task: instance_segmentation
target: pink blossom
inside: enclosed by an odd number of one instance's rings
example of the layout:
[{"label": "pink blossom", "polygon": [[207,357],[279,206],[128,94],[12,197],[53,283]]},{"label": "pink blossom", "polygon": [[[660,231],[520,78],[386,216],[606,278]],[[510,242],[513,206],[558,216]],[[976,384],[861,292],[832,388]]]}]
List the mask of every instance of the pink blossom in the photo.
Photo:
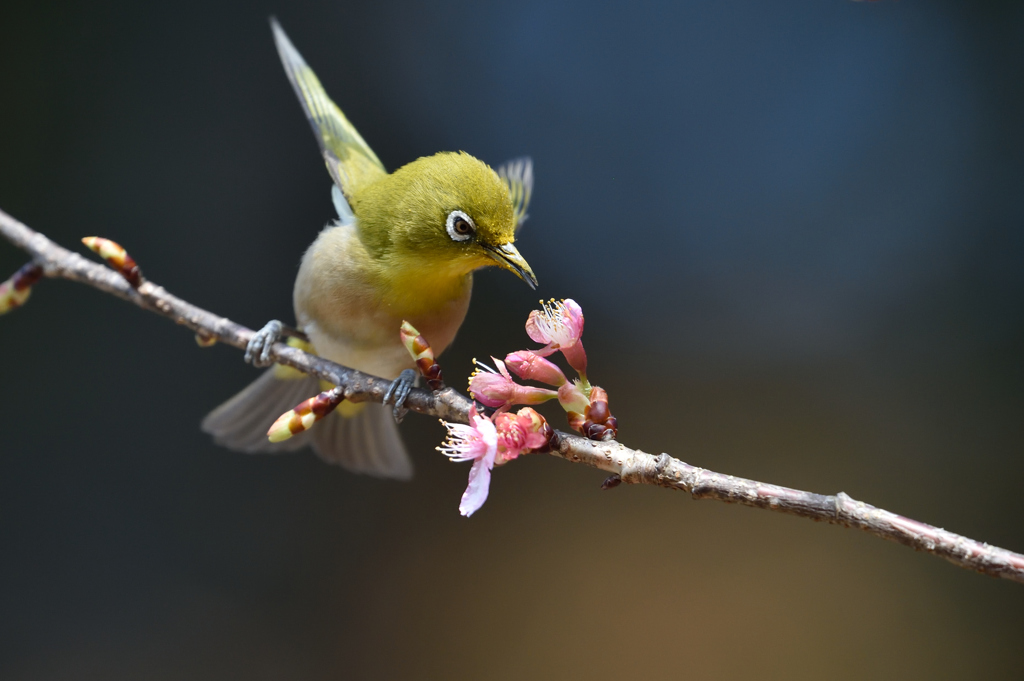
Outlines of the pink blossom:
[{"label": "pink blossom", "polygon": [[526,330],[531,339],[536,342],[553,344],[555,349],[571,346],[578,342],[582,334],[584,323],[584,318],[581,309],[577,303],[571,299],[557,301],[553,300],[543,304],[542,310],[535,310],[530,313],[526,326]]},{"label": "pink blossom", "polygon": [[469,517],[483,505],[488,496],[490,479],[498,448],[498,434],[494,424],[490,419],[477,413],[474,405],[470,412],[470,425],[443,423],[448,430],[448,436],[445,442],[437,449],[454,461],[472,461],[468,484],[461,500],[459,510],[463,516]]},{"label": "pink blossom", "polygon": [[488,496],[491,472],[495,465],[501,465],[516,458],[521,454],[545,446],[551,438],[553,431],[542,416],[529,407],[520,409],[518,413],[500,412],[490,419],[477,413],[475,405],[470,409],[470,425],[453,424],[442,421],[448,431],[448,436],[444,443],[437,449],[454,461],[473,461],[467,486],[459,506],[461,515],[468,517],[481,508]]},{"label": "pink blossom", "polygon": [[526,330],[531,339],[539,343],[545,343],[546,347],[535,352],[541,356],[548,356],[557,350],[562,352],[568,362],[581,376],[585,376],[587,363],[586,355],[581,340],[584,324],[584,318],[580,306],[571,299],[557,301],[553,300],[542,304],[542,309],[531,311],[526,326]]},{"label": "pink blossom", "polygon": [[560,386],[566,383],[566,377],[558,366],[534,352],[528,351],[516,351],[506,356],[505,361],[506,366],[514,373],[521,378],[529,380],[534,380],[556,386]]},{"label": "pink blossom", "polygon": [[470,377],[469,390],[473,398],[488,407],[498,408],[516,404],[536,405],[558,397],[554,391],[537,387],[520,385],[512,379],[503,361],[493,358],[497,370],[477,361],[479,369]]},{"label": "pink blossom", "polygon": [[528,407],[521,409],[516,415],[506,411],[495,415],[495,424],[498,441],[498,459],[496,463],[500,465],[516,458],[521,454],[544,446],[550,438],[552,431],[542,416],[534,410]]}]

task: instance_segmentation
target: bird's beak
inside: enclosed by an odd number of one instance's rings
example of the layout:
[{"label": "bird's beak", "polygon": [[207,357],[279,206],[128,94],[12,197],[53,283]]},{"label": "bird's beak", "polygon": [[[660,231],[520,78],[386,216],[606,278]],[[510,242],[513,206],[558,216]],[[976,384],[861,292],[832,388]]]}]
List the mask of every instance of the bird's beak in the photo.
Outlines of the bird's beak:
[{"label": "bird's beak", "polygon": [[513,272],[533,289],[536,289],[538,282],[536,277],[531,268],[516,248],[512,243],[507,243],[502,245],[494,246],[485,245],[484,247],[499,265]]}]

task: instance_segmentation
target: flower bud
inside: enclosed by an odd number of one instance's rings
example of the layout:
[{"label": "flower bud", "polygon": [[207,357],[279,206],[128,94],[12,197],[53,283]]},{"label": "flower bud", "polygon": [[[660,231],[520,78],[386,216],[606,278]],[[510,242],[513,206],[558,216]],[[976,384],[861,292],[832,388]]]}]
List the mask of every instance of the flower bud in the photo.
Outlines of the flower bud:
[{"label": "flower bud", "polygon": [[561,386],[566,383],[566,378],[560,368],[555,364],[531,351],[519,351],[507,355],[505,359],[506,366],[519,377],[528,380],[533,380],[556,386]]},{"label": "flower bud", "polygon": [[295,435],[311,428],[313,424],[329,414],[344,400],[342,389],[334,388],[306,400],[279,417],[270,428],[267,434],[270,442],[280,442],[288,439]]},{"label": "flower bud", "polygon": [[437,363],[429,342],[407,321],[403,321],[400,331],[400,337],[408,352],[415,362],[418,370],[426,379],[429,386],[432,390],[440,390],[443,386],[443,381],[441,367]]},{"label": "flower bud", "polygon": [[477,361],[479,368],[470,378],[469,390],[473,398],[488,407],[497,408],[516,404],[537,405],[558,397],[555,391],[542,388],[517,384],[511,377],[502,361],[493,358],[497,371]]},{"label": "flower bud", "polygon": [[217,342],[216,336],[211,335],[204,331],[200,331],[195,334],[195,340],[199,347],[206,348],[214,346]]},{"label": "flower bud", "polygon": [[589,419],[597,423],[604,423],[606,419],[610,417],[610,413],[608,405],[608,396],[606,391],[602,388],[598,386],[592,386],[590,394],[590,406],[586,414]]},{"label": "flower bud", "polygon": [[22,267],[9,279],[0,284],[0,314],[4,314],[24,304],[30,296],[32,287],[42,275],[41,265],[31,262]]},{"label": "flower bud", "polygon": [[488,407],[497,408],[511,403],[512,396],[517,386],[512,381],[497,373],[492,373],[477,371],[470,377],[469,392],[473,398]]},{"label": "flower bud", "polygon": [[607,391],[597,386],[591,388],[589,404],[580,412],[571,410],[568,415],[570,427],[590,439],[606,441],[615,439],[617,435],[617,420],[609,412]]},{"label": "flower bud", "polygon": [[119,272],[128,282],[132,287],[137,288],[141,283],[142,276],[139,268],[134,260],[121,245],[113,241],[98,237],[86,237],[81,240],[87,247],[106,261],[108,265]]}]

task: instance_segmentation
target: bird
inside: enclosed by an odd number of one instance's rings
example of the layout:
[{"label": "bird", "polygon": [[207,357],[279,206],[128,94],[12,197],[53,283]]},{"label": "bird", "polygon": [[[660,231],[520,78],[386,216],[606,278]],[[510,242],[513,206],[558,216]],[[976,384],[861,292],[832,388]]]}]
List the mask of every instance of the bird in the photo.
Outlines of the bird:
[{"label": "bird", "polygon": [[[386,478],[409,479],[413,467],[397,430],[404,400],[416,379],[414,363],[400,339],[399,328],[407,320],[428,340],[437,355],[450,345],[466,315],[472,291],[473,271],[492,265],[511,271],[535,290],[538,278],[514,244],[517,231],[525,219],[533,190],[533,167],[530,158],[518,158],[494,169],[466,152],[442,152],[415,160],[390,173],[338,107],[274,18],[270,26],[281,62],[314,133],[332,181],[331,196],[338,218],[327,225],[302,256],[293,291],[295,329],[273,319],[254,335],[245,352],[246,361],[266,369],[258,379],[207,415],[201,426],[220,445],[247,453],[275,453],[310,446],[324,460],[355,472]],[[311,429],[279,444],[267,440],[267,430],[277,417],[328,386],[293,369],[274,365],[269,355],[271,345],[287,337],[288,343],[343,365],[393,381],[382,404],[345,402]]]}]

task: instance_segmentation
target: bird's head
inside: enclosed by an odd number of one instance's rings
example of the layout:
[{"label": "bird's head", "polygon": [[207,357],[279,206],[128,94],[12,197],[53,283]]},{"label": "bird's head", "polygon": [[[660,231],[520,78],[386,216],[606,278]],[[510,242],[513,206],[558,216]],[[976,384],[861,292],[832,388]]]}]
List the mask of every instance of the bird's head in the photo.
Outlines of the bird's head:
[{"label": "bird's head", "polygon": [[465,274],[484,266],[497,265],[513,272],[534,289],[538,283],[533,271],[514,245],[516,218],[508,185],[488,165],[466,153],[443,152],[433,156],[420,158],[360,191],[352,199],[362,239],[372,254],[391,258],[454,275]]}]

